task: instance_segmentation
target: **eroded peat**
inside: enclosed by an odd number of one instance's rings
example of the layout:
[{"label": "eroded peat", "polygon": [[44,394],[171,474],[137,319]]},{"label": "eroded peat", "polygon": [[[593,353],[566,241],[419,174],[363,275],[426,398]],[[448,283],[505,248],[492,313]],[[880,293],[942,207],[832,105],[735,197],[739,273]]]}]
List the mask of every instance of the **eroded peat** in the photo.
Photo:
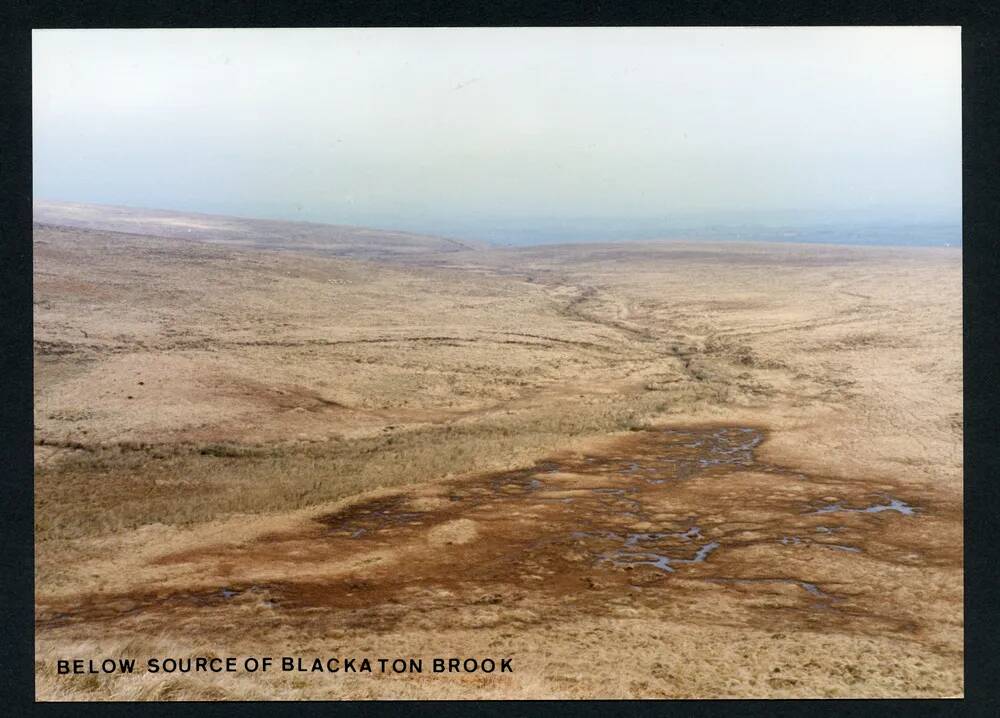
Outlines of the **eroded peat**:
[{"label": "eroded peat", "polygon": [[680,620],[692,620],[722,604],[714,623],[773,628],[795,626],[859,632],[906,631],[919,638],[919,623],[913,616],[887,610],[883,599],[887,574],[960,560],[960,548],[933,540],[941,524],[958,520],[916,489],[866,480],[813,475],[762,461],[757,455],[767,433],[756,427],[710,425],[635,432],[616,440],[600,452],[558,456],[523,469],[435,483],[358,503],[335,513],[317,516],[299,529],[267,534],[237,545],[210,545],[160,556],[156,563],[169,578],[125,592],[90,594],[39,602],[36,626],[42,631],[97,622],[149,630],[161,626],[196,633],[220,624],[220,612],[252,610],[256,623],[282,625],[321,621],[380,631],[416,619],[450,625],[460,608],[493,606],[499,623],[551,621],[582,614],[600,615],[621,604]]}]

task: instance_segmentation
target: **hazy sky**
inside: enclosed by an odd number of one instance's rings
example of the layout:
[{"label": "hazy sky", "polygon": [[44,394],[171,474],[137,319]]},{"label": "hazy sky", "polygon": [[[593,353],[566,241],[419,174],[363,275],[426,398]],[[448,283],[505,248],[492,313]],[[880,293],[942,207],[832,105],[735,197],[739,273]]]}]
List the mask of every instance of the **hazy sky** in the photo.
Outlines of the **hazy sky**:
[{"label": "hazy sky", "polygon": [[961,108],[959,28],[599,29],[144,30],[46,30],[33,32],[35,197],[420,229],[589,218],[649,220],[790,215],[959,218],[961,202]]}]

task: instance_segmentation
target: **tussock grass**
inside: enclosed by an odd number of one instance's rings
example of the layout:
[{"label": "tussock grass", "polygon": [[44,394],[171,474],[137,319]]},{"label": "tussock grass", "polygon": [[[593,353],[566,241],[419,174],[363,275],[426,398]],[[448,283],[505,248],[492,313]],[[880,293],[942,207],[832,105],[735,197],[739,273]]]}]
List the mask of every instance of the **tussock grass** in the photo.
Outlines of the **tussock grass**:
[{"label": "tussock grass", "polygon": [[427,426],[377,437],[316,443],[251,446],[218,443],[137,449],[103,448],[36,472],[36,537],[38,541],[100,535],[153,523],[188,525],[239,513],[278,512],[338,500],[373,489],[399,486],[473,472],[499,470],[525,464],[565,445],[567,439],[643,428],[664,407],[662,397],[652,394],[597,408],[574,405],[549,408],[539,412],[484,419],[477,422]]}]

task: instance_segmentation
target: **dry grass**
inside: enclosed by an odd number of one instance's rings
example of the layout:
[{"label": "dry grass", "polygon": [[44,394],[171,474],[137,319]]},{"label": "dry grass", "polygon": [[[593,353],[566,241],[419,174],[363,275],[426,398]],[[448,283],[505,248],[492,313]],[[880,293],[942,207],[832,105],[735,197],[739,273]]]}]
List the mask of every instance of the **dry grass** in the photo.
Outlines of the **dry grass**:
[{"label": "dry grass", "polygon": [[101,535],[152,524],[189,525],[238,513],[280,512],[325,503],[377,489],[397,487],[449,476],[505,469],[530,463],[534,458],[563,448],[572,440],[641,428],[665,408],[663,398],[650,395],[617,407],[602,406],[600,413],[570,411],[556,415],[547,412],[495,418],[472,424],[419,427],[380,436],[328,442],[249,446],[230,443],[151,445],[135,444],[84,451],[36,472],[36,540],[41,542]]},{"label": "dry grass", "polygon": [[[385,237],[360,250],[357,235],[324,231],[152,215],[91,228],[37,227],[35,253],[37,603],[41,609],[122,602],[122,616],[39,628],[38,695],[45,700],[303,698],[952,696],[962,694],[961,519],[961,257],[958,251],[679,243],[467,251],[414,237]],[[743,473],[691,482],[667,496],[651,526],[696,515],[730,542],[703,567],[708,576],[792,575],[832,588],[848,608],[819,613],[795,586],[733,588],[697,580],[697,571],[614,593],[626,572],[594,568],[586,582],[570,570],[489,578],[497,528],[526,543],[553,530],[547,510],[534,505],[486,504],[481,515],[450,514],[444,528],[381,534],[372,543],[334,551],[315,518],[373,497],[400,496],[422,512],[452,505],[437,489],[446,480],[520,467],[556,453],[614,451],[610,442],[653,424],[700,425],[709,422],[769,429],[756,459],[808,476]],[[305,677],[297,675],[58,677],[54,657],[211,653],[230,655],[514,655],[520,668],[514,677]],[[890,490],[924,508],[918,519],[855,514],[841,522],[863,555],[782,544],[783,532],[801,529],[803,505]],[[191,611],[161,602],[178,592],[215,591],[228,583],[263,585],[261,596]],[[277,611],[264,598],[307,589],[346,603]],[[382,591],[367,610],[351,604],[369,584]],[[128,596],[145,597],[154,608],[128,613]],[[573,548],[549,557],[560,567],[578,559]],[[115,233],[121,224],[168,237]],[[283,252],[268,250],[268,232],[278,232]],[[89,209],[73,221],[95,221]]]}]

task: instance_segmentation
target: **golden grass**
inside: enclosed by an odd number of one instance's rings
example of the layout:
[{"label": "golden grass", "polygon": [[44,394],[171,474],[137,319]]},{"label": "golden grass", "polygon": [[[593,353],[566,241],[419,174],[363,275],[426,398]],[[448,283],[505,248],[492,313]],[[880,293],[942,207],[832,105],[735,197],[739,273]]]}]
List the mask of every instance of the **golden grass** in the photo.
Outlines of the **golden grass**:
[{"label": "golden grass", "polygon": [[[802,591],[696,591],[679,576],[646,609],[633,604],[630,590],[586,613],[534,596],[512,605],[479,605],[476,598],[496,586],[472,586],[459,596],[432,596],[407,614],[409,593],[379,605],[401,621],[397,629],[361,622],[348,610],[280,612],[255,604],[44,627],[37,639],[38,697],[44,700],[208,700],[290,698],[415,698],[940,696],[961,694],[961,568],[924,555],[960,553],[961,441],[961,256],[956,252],[825,247],[680,245],[546,248],[396,257],[393,263],[363,262],[76,230],[39,228],[36,234],[36,592],[40,607],[133,591],[211,590],[228,582],[338,581],[346,571],[377,578],[379,563],[322,550],[304,530],[322,506],[335,511],[359,497],[412,485],[414,504],[432,508],[447,501],[424,484],[447,477],[514,468],[562,451],[589,450],[612,435],[659,422],[743,424],[771,430],[758,458],[842,482],[862,495],[881,484],[926,503],[929,513],[906,526],[917,548],[900,547],[903,532],[876,529],[864,557],[830,551],[818,562],[769,536],[722,552],[728,572],[851,570],[821,578],[877,608],[870,616],[841,615],[841,623],[798,605]],[[517,678],[319,680],[297,675],[62,677],[54,674],[55,657],[117,655],[384,654],[482,653],[487,650],[519,656]],[[368,551],[400,562],[429,551],[460,577],[464,567],[450,553],[475,547],[489,522],[445,524],[442,535]],[[739,514],[749,502],[729,482],[694,482],[688,513]],[[747,480],[745,492],[774,505],[737,519],[752,526],[789,514],[770,475]],[[292,535],[286,556],[264,535]],[[188,563],[158,563],[167,553],[189,557]],[[774,629],[788,615],[804,623]]]},{"label": "golden grass", "polygon": [[598,411],[563,405],[557,415],[545,410],[466,424],[420,427],[388,435],[323,443],[253,446],[220,443],[114,447],[93,450],[36,471],[36,540],[71,539],[133,529],[149,523],[188,525],[237,513],[277,512],[325,503],[375,489],[397,487],[452,475],[511,468],[565,446],[570,439],[640,428],[667,408],[663,396],[652,393],[616,406],[602,405]]}]

